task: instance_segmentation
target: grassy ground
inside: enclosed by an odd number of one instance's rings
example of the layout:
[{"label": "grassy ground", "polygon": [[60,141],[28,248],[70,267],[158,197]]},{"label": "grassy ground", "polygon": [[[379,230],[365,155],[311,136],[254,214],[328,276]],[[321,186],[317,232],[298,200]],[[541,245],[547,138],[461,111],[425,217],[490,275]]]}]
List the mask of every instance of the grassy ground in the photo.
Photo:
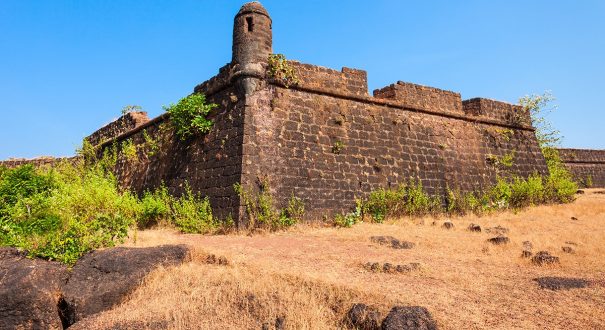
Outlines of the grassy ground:
[{"label": "grassy ground", "polygon": [[[264,321],[273,323],[276,317],[285,317],[287,329],[339,328],[339,322],[352,303],[361,302],[375,305],[385,313],[394,304],[419,305],[428,308],[442,329],[605,329],[605,195],[589,190],[572,204],[534,207],[518,213],[502,213],[478,218],[473,216],[451,219],[455,226],[451,231],[441,228],[445,218],[404,219],[386,224],[362,224],[346,229],[299,226],[285,232],[249,236],[243,235],[209,236],[179,234],[165,230],[138,231],[137,240],[125,244],[132,246],[149,246],[171,243],[192,244],[196,252],[191,262],[175,268],[156,270],[124,304],[89,321],[82,326],[107,327],[115,323],[166,328],[242,328],[259,329]],[[589,288],[559,291],[541,290],[532,279],[544,276],[583,277],[594,282]],[[520,257],[524,241],[531,241],[534,252],[546,250],[560,257],[560,265],[539,267]],[[421,269],[405,274],[372,273],[361,266],[367,262],[420,263]],[[509,229],[510,245],[494,246],[485,241],[495,234],[469,232],[466,228],[471,223],[481,224],[482,228],[500,226]],[[411,250],[397,250],[371,243],[369,236],[388,235],[417,244]],[[229,265],[210,265],[205,262],[207,253],[228,257]],[[576,249],[574,254],[563,253],[562,247],[567,245]]]}]

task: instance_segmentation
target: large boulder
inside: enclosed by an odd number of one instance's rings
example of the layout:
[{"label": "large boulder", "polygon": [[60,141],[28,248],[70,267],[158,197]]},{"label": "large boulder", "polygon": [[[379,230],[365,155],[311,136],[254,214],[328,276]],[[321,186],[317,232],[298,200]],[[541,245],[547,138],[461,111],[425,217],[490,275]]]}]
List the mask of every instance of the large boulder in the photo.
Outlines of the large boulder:
[{"label": "large boulder", "polygon": [[59,263],[37,259],[26,259],[26,254],[13,248],[0,248],[0,329],[63,329],[62,323],[58,310],[58,306],[60,299],[60,289],[67,279],[67,267]]},{"label": "large boulder", "polygon": [[189,257],[189,248],[184,245],[167,245],[163,246],[144,248],[125,248],[121,247],[104,250],[94,251],[83,256],[76,264],[68,281],[63,290],[64,307],[63,311],[66,322],[70,325],[81,320],[86,317],[107,310],[123,301],[125,297],[135,289],[146,275],[159,266],[172,266],[180,264]]},{"label": "large boulder", "polygon": [[359,304],[354,304],[348,312],[345,319],[346,324],[353,329],[362,330],[376,330],[380,329],[380,322],[381,316],[378,310],[372,307],[366,305],[362,303],[357,303]]},{"label": "large boulder", "polygon": [[437,326],[431,315],[426,308],[417,306],[394,306],[382,323],[382,330],[436,330]]}]

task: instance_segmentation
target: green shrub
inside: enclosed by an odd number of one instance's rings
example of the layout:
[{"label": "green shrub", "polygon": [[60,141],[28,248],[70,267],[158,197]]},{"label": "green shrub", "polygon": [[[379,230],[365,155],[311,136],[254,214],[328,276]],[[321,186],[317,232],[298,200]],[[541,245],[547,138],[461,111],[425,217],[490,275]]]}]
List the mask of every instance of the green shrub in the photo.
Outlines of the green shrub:
[{"label": "green shrub", "polygon": [[447,187],[447,194],[445,200],[445,212],[454,215],[465,215],[468,213],[474,213],[478,215],[482,214],[490,209],[490,202],[487,194],[484,194],[476,192],[461,193],[459,189],[452,190]]},{"label": "green shrub", "polygon": [[267,73],[268,77],[273,79],[279,82],[283,83],[286,88],[289,88],[289,86],[298,84],[299,80],[294,69],[283,54],[271,54],[268,58],[268,66]]},{"label": "green shrub", "polygon": [[133,139],[127,139],[121,143],[121,152],[127,160],[133,162],[137,162],[139,158],[138,157],[137,147],[132,140]]},{"label": "green shrub", "polygon": [[0,182],[0,219],[0,242],[4,245],[15,246],[29,251],[30,255],[42,257],[67,263],[74,263],[83,253],[96,248],[110,246],[125,238],[138,213],[138,202],[136,197],[129,193],[119,193],[114,177],[103,170],[101,166],[89,167],[82,166],[82,162],[74,164],[65,162],[52,169],[36,169],[28,165],[5,171]]},{"label": "green shrub", "polygon": [[188,233],[207,233],[216,229],[217,225],[213,218],[210,203],[208,198],[202,198],[192,193],[188,187],[186,193],[179,198],[174,199],[174,202],[172,206],[172,220],[175,226],[183,232]]},{"label": "green shrub", "polygon": [[362,200],[356,200],[356,206],[354,211],[346,214],[337,214],[334,219],[333,222],[336,227],[342,227],[349,228],[358,223],[362,221],[363,205]]},{"label": "green shrub", "polygon": [[436,211],[440,206],[440,201],[436,198],[429,196],[424,190],[421,181],[412,179],[407,183],[402,184],[395,190],[381,188],[370,193],[369,197],[363,203],[363,214],[371,217],[373,221],[381,223],[388,218],[406,216],[422,216]]},{"label": "green shrub", "polygon": [[164,108],[170,115],[170,121],[180,139],[184,140],[196,134],[204,134],[209,132],[213,125],[213,121],[207,118],[208,114],[219,105],[213,104],[207,104],[205,95],[203,94],[194,93],[182,99],[176,104],[172,104]]},{"label": "green shrub", "polygon": [[264,181],[259,184],[259,193],[252,193],[243,188],[239,183],[234,184],[234,189],[241,198],[246,210],[249,221],[249,227],[253,228],[258,227],[263,228],[267,228],[271,230],[279,230],[293,225],[302,219],[304,212],[304,204],[302,200],[292,196],[288,203],[287,207],[281,210],[276,209],[275,205],[268,182]]},{"label": "green shrub", "polygon": [[146,228],[158,224],[163,220],[170,221],[171,217],[171,206],[173,202],[173,197],[168,194],[166,187],[162,185],[162,186],[152,192],[146,191],[141,199],[141,213],[137,223],[140,228]]},{"label": "green shrub", "polygon": [[[188,233],[205,233],[215,230],[219,224],[213,218],[209,200],[196,195],[188,188],[183,196],[176,198],[170,195],[164,186],[150,192],[146,192],[140,199],[129,191],[120,191],[117,181],[111,170],[115,164],[116,156],[115,145],[104,152],[104,156],[99,158],[93,147],[84,145],[83,149],[87,157],[81,157],[72,162],[65,161],[50,169],[37,169],[30,165],[10,169],[2,168],[0,172],[0,245],[17,247],[28,251],[31,256],[37,256],[70,264],[75,262],[83,254],[94,249],[113,246],[127,237],[129,229],[136,225],[143,228],[162,221]],[[286,214],[298,214],[299,209],[295,202],[287,210]]]}]

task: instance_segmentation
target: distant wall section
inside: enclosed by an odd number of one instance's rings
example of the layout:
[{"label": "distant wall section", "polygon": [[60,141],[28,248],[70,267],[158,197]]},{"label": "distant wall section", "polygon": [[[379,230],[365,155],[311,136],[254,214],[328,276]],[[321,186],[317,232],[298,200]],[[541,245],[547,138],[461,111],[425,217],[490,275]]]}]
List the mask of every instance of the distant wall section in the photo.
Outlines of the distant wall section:
[{"label": "distant wall section", "polygon": [[592,182],[592,187],[596,187],[605,188],[605,150],[572,149],[558,149],[562,161],[572,174],[577,182],[586,187],[586,183]]}]

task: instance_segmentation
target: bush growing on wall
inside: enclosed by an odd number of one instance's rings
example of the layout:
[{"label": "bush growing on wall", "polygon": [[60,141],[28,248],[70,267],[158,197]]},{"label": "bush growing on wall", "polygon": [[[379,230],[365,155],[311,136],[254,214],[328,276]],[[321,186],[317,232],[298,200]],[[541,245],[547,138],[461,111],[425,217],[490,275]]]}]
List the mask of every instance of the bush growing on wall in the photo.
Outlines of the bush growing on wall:
[{"label": "bush growing on wall", "polygon": [[206,98],[204,94],[195,93],[181,99],[177,104],[172,104],[164,108],[170,115],[171,123],[180,139],[184,140],[196,134],[204,134],[210,131],[213,125],[213,121],[207,118],[208,114],[219,105],[213,104],[206,104]]}]

